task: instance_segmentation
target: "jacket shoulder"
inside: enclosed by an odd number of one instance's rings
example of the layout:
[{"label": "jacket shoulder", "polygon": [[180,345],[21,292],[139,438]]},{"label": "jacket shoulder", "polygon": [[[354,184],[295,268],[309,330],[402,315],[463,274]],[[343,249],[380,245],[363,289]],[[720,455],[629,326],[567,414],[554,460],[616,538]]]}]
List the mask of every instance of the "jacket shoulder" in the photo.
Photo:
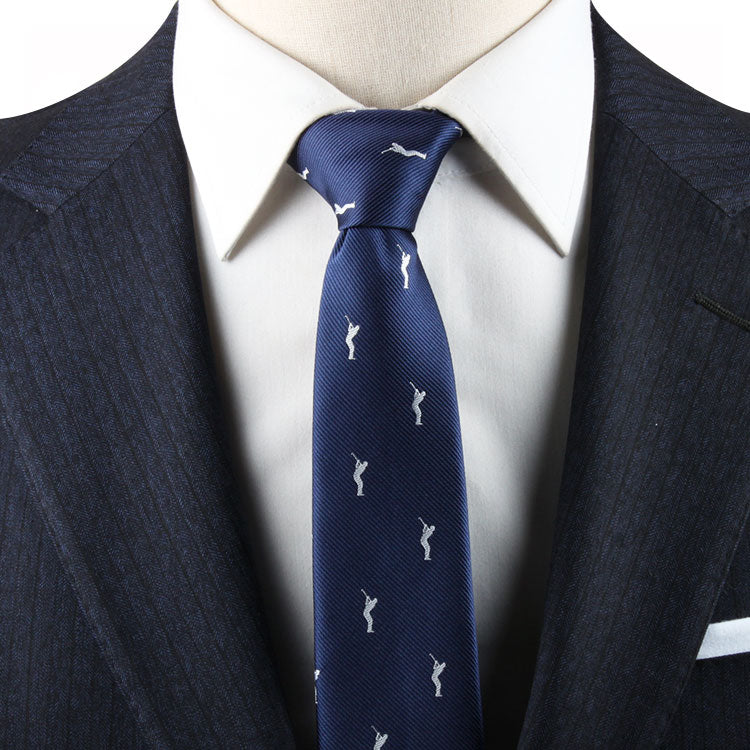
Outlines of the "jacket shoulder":
[{"label": "jacket shoulder", "polygon": [[694,88],[659,66],[619,35],[592,6],[592,24],[596,70],[596,106],[599,113],[613,117],[628,129],[676,173],[731,216],[743,213],[750,205],[750,113],[729,106]]},{"label": "jacket shoulder", "polygon": [[0,225],[8,223],[8,212],[18,211],[21,204],[27,204],[35,212],[49,216],[68,199],[109,168],[164,113],[174,109],[171,84],[172,58],[177,12],[177,2],[160,27],[142,48],[108,75],[65,99],[29,113],[0,119]]}]

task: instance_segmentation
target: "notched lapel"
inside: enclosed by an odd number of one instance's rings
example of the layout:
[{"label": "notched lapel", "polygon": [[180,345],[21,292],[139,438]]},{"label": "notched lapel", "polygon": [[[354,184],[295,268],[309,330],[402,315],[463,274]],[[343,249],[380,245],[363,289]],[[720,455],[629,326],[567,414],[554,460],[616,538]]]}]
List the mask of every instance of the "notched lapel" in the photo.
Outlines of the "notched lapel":
[{"label": "notched lapel", "polygon": [[[220,416],[219,402],[201,291],[187,180],[187,163],[171,99],[171,57],[176,7],[152,41],[122,68],[72,101],[0,178],[7,200],[18,201],[19,239],[4,250],[0,282],[0,397],[4,414],[45,523],[104,656],[146,736],[153,746],[286,748],[294,746],[269,652],[261,608],[245,542]],[[88,125],[91,135],[83,172],[65,158]],[[53,174],[43,170],[59,156],[60,169]]]},{"label": "notched lapel", "polygon": [[[747,317],[750,294],[750,240],[735,216],[742,208],[722,175],[708,173],[675,142],[660,152],[660,145],[690,133],[690,125],[672,128],[671,117],[683,123],[693,96],[704,113],[710,100],[667,77],[616,36],[593,11],[597,65],[597,110],[591,234],[572,408],[541,643],[520,747],[633,748],[655,747],[664,734],[688,678],[750,508],[750,461],[748,454],[750,343],[747,332],[712,314],[693,300],[697,290]],[[615,90],[627,75],[634,93]],[[639,108],[638,122],[628,121],[627,107]],[[710,200],[699,188],[708,184],[714,192]]]}]

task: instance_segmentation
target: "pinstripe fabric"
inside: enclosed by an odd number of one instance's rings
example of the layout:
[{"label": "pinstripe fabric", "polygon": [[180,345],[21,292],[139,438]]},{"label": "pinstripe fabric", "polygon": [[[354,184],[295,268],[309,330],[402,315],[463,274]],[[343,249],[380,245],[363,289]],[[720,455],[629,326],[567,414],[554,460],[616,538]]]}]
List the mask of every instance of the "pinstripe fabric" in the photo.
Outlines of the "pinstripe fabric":
[{"label": "pinstripe fabric", "polygon": [[0,507],[0,598],[0,685],[4,686],[0,708],[0,744],[3,748],[112,747],[116,745],[135,749],[146,747],[139,729],[94,640],[39,515],[38,509],[14,454],[14,448],[3,428],[0,432],[0,487],[4,488]]},{"label": "pinstripe fabric", "polygon": [[[693,670],[663,744],[663,748],[716,748],[750,748],[750,654],[744,653],[698,661]],[[711,621],[722,621],[747,616],[750,610],[750,534],[746,531],[741,537],[726,579],[711,617]]]},{"label": "pinstripe fabric", "polygon": [[[87,669],[93,676],[117,685],[120,712],[127,704],[130,726],[137,721],[144,742],[158,747],[292,747],[291,736],[271,660],[246,544],[243,538],[221,421],[195,251],[184,153],[170,96],[170,52],[176,14],[174,10],[152,43],[106,82],[72,101],[3,175],[0,183],[39,210],[38,228],[4,250],[0,302],[4,333],[0,355],[0,401],[18,463],[46,527],[45,553],[57,553],[109,674]],[[45,569],[14,572],[41,593],[70,598],[65,579],[39,580]],[[22,614],[1,626],[22,635],[27,627]],[[127,734],[113,734],[114,746],[131,747]],[[23,735],[13,732],[4,746],[24,745]],[[51,722],[46,727],[61,744],[65,739]],[[81,158],[69,159],[68,136]],[[12,545],[18,526],[5,526]],[[60,638],[74,623],[60,624]],[[66,655],[64,639],[55,648]],[[90,723],[104,718],[90,713]]]},{"label": "pinstripe fabric", "polygon": [[[4,747],[293,747],[267,639],[223,432],[192,231],[185,157],[171,99],[171,58],[176,7],[154,38],[119,70],[39,117],[0,121],[0,442],[0,745]],[[750,485],[749,333],[692,301],[697,290],[747,320],[750,314],[749,116],[723,106],[675,81],[632,49],[592,10],[596,51],[597,107],[591,238],[570,427],[536,674],[519,747],[745,748],[750,731],[748,655],[694,662],[704,631],[710,621],[750,615],[750,530],[746,526]]]},{"label": "pinstripe fabric", "polygon": [[[692,298],[697,289],[746,317],[750,292],[750,245],[746,232],[718,205],[696,190],[691,177],[706,170],[726,133],[713,129],[696,142],[699,120],[685,128],[686,90],[627,45],[593,12],[597,62],[597,116],[591,234],[573,399],[542,639],[520,747],[653,747],[663,738],[695,662],[695,658],[747,516],[749,492],[750,347],[746,332],[697,305]],[[680,162],[667,162],[665,153],[643,138],[657,133],[661,142],[691,137],[694,159],[686,159],[686,145],[674,149]],[[710,109],[715,123],[728,109],[693,92],[697,113]],[[720,717],[705,705],[706,732],[719,736],[711,723]],[[629,107],[650,127],[631,128]],[[647,92],[643,97],[624,96],[624,89]],[[680,97],[673,110],[670,97],[677,90]],[[740,194],[747,174],[740,170]]]}]

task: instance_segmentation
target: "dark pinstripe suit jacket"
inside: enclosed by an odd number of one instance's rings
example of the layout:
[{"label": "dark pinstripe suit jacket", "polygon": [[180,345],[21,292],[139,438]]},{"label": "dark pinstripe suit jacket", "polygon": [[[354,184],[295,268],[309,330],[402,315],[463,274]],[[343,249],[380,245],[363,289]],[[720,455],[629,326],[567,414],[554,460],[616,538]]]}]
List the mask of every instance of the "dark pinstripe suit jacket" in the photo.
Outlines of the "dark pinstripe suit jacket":
[{"label": "dark pinstripe suit jacket", "polygon": [[[153,38],[130,60],[98,83],[50,107],[0,122],[0,743],[3,748],[291,748],[293,741],[279,689],[231,473],[201,292],[183,147],[170,91],[176,6]],[[497,744],[527,748],[750,748],[750,653],[695,662],[708,623],[750,615],[750,387],[750,118],[695,91],[652,64],[615,33],[592,8],[596,61],[595,169],[591,234],[574,393],[541,642],[522,733]]]}]

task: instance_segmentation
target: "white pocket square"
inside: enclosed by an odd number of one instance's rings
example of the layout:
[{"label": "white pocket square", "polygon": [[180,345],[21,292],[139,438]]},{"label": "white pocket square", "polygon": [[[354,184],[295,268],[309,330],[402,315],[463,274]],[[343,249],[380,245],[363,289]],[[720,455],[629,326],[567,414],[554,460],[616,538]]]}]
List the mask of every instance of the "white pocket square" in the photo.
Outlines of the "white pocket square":
[{"label": "white pocket square", "polygon": [[712,623],[708,627],[696,659],[702,659],[729,655],[741,653],[750,652],[750,617],[741,618]]}]

